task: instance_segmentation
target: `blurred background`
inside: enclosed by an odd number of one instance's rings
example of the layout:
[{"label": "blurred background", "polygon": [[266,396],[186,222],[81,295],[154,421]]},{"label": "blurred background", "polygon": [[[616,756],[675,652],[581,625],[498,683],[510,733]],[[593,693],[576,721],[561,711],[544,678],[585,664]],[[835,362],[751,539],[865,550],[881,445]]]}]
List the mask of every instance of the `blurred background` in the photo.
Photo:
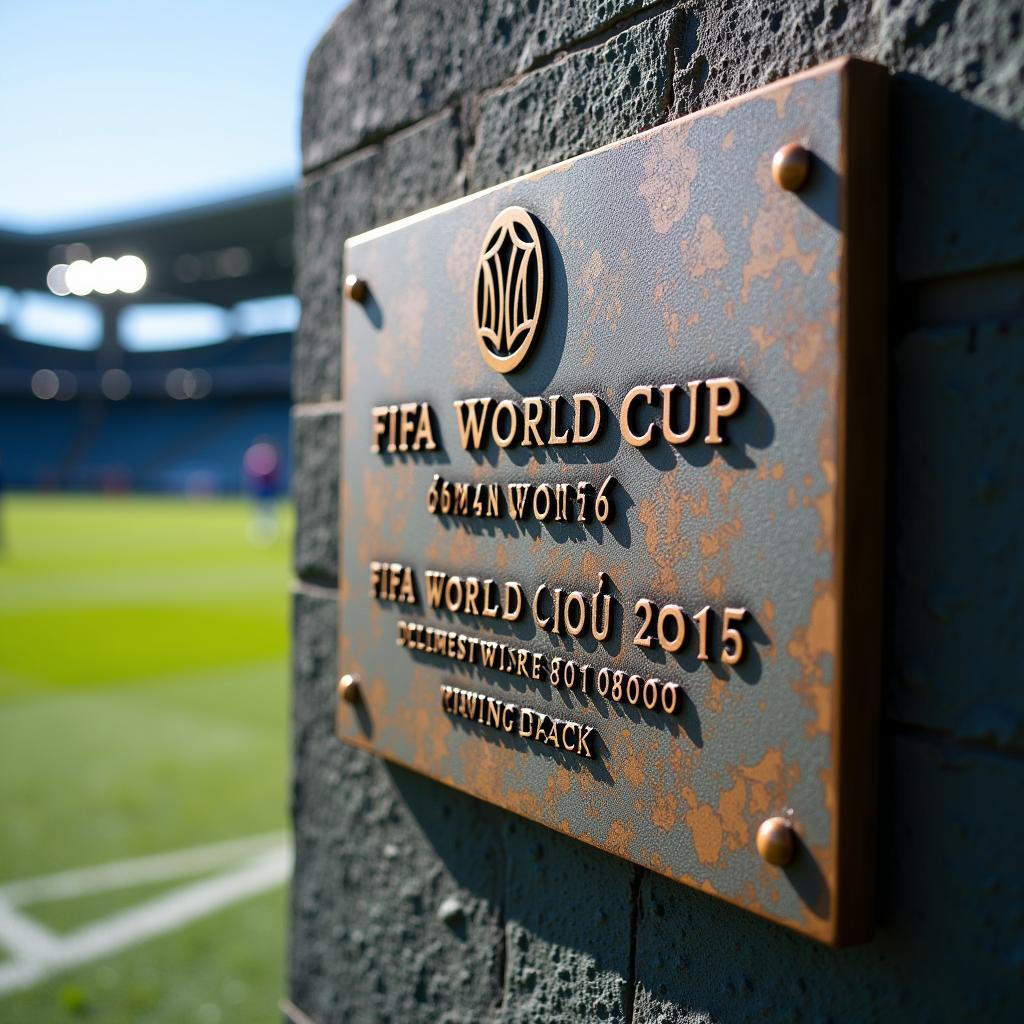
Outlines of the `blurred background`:
[{"label": "blurred background", "polygon": [[0,4],[0,322],[0,1021],[275,1021],[283,982],[285,884],[290,868],[287,820],[287,588],[290,541],[288,418],[291,338],[299,313],[292,291],[292,229],[302,78],[307,55],[342,3],[338,0],[230,3],[46,2]]}]

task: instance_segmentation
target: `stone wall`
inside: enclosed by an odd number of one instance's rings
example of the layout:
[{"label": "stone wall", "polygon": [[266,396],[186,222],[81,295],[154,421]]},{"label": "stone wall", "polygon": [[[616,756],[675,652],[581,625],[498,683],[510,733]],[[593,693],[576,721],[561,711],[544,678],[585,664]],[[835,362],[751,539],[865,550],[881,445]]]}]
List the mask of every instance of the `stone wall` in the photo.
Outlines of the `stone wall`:
[{"label": "stone wall", "polygon": [[[1024,615],[1024,141],[1024,18],[1018,0],[700,0],[679,4],[621,0],[356,0],[341,13],[311,57],[305,89],[297,243],[302,319],[295,347],[296,540],[294,602],[294,770],[292,796],[297,851],[290,947],[290,999],[317,1024],[341,1022],[783,1021],[1024,1020],[1024,881],[1019,867],[1024,843]],[[893,68],[889,496],[885,663],[876,938],[868,945],[837,951],[340,744],[334,737],[342,247],[347,236],[685,114],[839,55],[853,53]]]}]

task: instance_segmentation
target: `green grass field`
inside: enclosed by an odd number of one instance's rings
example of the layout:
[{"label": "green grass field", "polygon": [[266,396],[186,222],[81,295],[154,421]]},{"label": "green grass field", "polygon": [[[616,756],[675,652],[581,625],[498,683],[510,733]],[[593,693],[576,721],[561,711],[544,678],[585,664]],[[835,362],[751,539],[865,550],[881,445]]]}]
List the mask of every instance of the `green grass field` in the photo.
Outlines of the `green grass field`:
[{"label": "green grass field", "polygon": [[[286,826],[287,634],[288,522],[273,545],[258,549],[247,541],[248,508],[243,502],[137,498],[13,496],[0,509],[4,542],[0,557],[0,886],[13,880],[280,830]],[[5,1024],[96,1019],[106,1024],[193,1021],[220,1024],[277,1020],[283,973],[284,890],[278,887],[106,958],[54,975],[23,991],[0,996],[0,1020]],[[173,882],[46,902],[24,909],[54,933],[64,933],[182,884]]]}]

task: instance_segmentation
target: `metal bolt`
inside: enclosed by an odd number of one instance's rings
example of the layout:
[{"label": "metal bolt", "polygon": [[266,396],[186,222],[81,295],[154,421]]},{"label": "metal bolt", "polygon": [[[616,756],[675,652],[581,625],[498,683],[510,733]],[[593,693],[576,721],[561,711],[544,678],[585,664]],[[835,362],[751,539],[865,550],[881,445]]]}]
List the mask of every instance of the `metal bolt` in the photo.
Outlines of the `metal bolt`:
[{"label": "metal bolt", "polygon": [[793,859],[796,844],[793,828],[787,819],[780,817],[772,817],[762,823],[757,832],[756,843],[759,854],[767,863],[781,867],[787,865]]},{"label": "metal bolt", "polygon": [[355,274],[348,274],[345,279],[344,286],[344,293],[346,297],[359,303],[363,303],[367,296],[368,291],[366,281]]},{"label": "metal bolt", "polygon": [[350,674],[343,674],[338,683],[338,696],[347,703],[354,704],[358,702],[361,696],[358,677]]},{"label": "metal bolt", "polygon": [[772,159],[772,174],[777,185],[782,189],[793,192],[798,191],[805,183],[809,175],[811,162],[811,155],[805,147],[798,143],[788,143],[777,150]]}]

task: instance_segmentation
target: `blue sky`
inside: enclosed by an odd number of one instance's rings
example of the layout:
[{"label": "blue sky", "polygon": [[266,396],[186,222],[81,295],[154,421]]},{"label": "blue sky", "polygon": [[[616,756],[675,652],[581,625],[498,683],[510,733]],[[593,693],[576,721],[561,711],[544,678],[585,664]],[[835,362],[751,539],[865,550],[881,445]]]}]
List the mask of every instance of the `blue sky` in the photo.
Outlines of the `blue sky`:
[{"label": "blue sky", "polygon": [[0,227],[27,230],[79,225],[215,199],[293,180],[298,173],[298,125],[304,69],[309,52],[345,0],[176,0],[172,3],[149,0],[0,0],[0,135],[4,157],[0,164]]}]

